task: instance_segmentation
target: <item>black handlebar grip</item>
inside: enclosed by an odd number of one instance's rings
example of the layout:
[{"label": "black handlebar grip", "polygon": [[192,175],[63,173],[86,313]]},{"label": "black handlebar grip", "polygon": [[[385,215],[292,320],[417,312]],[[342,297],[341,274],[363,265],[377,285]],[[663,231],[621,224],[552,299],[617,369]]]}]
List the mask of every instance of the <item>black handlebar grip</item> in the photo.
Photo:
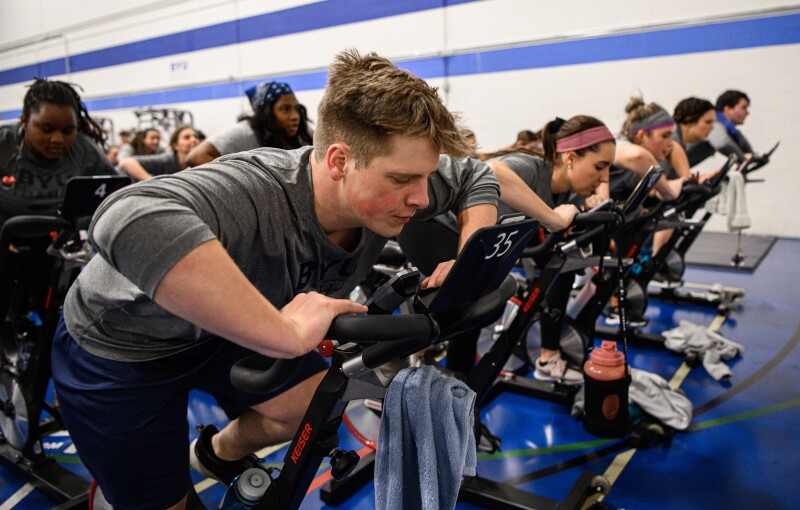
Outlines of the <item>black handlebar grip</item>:
[{"label": "black handlebar grip", "polygon": [[389,342],[405,340],[411,338],[430,338],[437,334],[435,327],[425,315],[383,315],[369,316],[363,315],[359,316],[339,316],[333,322],[325,338],[346,342]]},{"label": "black handlebar grip", "polygon": [[51,248],[55,250],[60,250],[69,240],[73,234],[73,232],[69,230],[61,230],[51,245]]},{"label": "black handlebar grip", "polygon": [[481,327],[497,319],[504,309],[506,302],[513,297],[517,289],[517,280],[509,274],[497,289],[467,306],[449,310],[436,316],[438,324],[441,329],[439,337],[444,340],[466,330]]},{"label": "black handlebar grip", "polygon": [[573,239],[573,243],[577,246],[582,247],[588,243],[596,239],[605,232],[606,228],[605,226],[600,226],[592,229],[584,233],[579,235]]},{"label": "black handlebar grip", "polygon": [[264,394],[276,391],[283,387],[296,373],[300,365],[299,359],[277,359],[259,355],[252,355],[238,361],[231,369],[230,378],[233,386],[242,391],[255,394]]},{"label": "black handlebar grip", "polygon": [[711,195],[712,191],[710,187],[702,184],[685,184],[682,189],[682,194],[684,193],[704,196],[705,195]]},{"label": "black handlebar grip", "polygon": [[609,211],[600,211],[598,212],[590,212],[580,213],[575,216],[573,223],[576,226],[610,225],[621,222],[621,216],[617,212]]}]

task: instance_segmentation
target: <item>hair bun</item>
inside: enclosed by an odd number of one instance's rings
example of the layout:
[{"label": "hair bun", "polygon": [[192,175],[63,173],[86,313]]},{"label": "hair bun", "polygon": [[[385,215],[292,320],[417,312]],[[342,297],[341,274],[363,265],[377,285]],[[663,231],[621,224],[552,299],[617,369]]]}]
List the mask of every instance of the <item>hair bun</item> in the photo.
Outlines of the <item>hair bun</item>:
[{"label": "hair bun", "polygon": [[552,121],[551,121],[548,127],[548,132],[554,135],[561,129],[566,122],[563,118],[557,117]]},{"label": "hair bun", "polygon": [[625,113],[630,113],[636,109],[645,106],[645,102],[644,101],[643,96],[635,96],[631,97],[625,108]]}]

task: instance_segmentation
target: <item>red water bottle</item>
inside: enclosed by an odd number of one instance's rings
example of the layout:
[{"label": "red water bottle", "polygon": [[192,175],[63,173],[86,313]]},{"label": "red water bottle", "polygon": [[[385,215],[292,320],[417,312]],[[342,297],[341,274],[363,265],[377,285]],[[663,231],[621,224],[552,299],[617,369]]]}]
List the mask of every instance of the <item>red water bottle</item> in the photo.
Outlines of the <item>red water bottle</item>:
[{"label": "red water bottle", "polygon": [[616,342],[603,340],[600,347],[592,350],[589,360],[584,364],[585,394],[585,400],[583,426],[588,432],[599,437],[610,438],[621,437],[630,432],[630,419],[628,409],[628,389],[631,381],[629,368],[622,352],[618,351],[616,347]]}]

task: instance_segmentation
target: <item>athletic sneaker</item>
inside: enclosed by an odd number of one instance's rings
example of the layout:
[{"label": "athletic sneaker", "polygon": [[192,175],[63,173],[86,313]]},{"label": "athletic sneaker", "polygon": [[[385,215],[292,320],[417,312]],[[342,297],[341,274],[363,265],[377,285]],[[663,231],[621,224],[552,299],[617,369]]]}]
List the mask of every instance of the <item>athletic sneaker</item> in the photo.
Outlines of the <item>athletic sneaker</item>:
[{"label": "athletic sneaker", "polygon": [[214,479],[228,486],[232,483],[233,479],[247,469],[258,466],[258,458],[252,454],[235,461],[226,461],[221,459],[214,453],[211,440],[212,436],[219,431],[214,425],[206,425],[201,431],[199,437],[190,444],[190,464],[197,471],[206,477]]},{"label": "athletic sneaker", "polygon": [[566,360],[559,353],[554,356],[544,363],[540,359],[536,361],[535,366],[534,377],[538,380],[556,382],[567,385],[575,385],[583,383],[583,374],[577,370],[568,367]]},{"label": "athletic sneaker", "polygon": [[[629,311],[627,315],[628,325],[631,327],[642,327],[646,326],[650,322],[647,318],[632,314]],[[615,308],[609,312],[605,319],[605,323],[609,325],[619,325],[621,319],[618,310]]]}]

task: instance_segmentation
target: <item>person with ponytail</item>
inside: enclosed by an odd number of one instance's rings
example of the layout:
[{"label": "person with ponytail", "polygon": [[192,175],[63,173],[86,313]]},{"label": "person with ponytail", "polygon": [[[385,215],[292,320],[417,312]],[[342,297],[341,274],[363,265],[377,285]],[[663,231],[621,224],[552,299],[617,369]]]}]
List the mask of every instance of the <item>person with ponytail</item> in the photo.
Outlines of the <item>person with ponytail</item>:
[{"label": "person with ponytail", "polygon": [[[521,151],[510,153],[489,162],[500,184],[501,194],[498,214],[507,214],[515,210],[540,219],[557,216],[562,220],[552,219],[549,224],[542,221],[551,231],[568,227],[578,209],[566,203],[574,194],[585,198],[585,206],[590,208],[602,201],[603,197],[595,194],[600,186],[608,183],[610,169],[615,157],[616,143],[614,135],[600,120],[589,116],[579,115],[566,120],[557,118],[547,123],[542,132],[543,157]],[[564,313],[551,316],[543,315],[541,322],[541,352],[535,365],[534,378],[566,384],[579,384],[584,380],[580,371],[568,366],[567,360],[560,354],[560,340]],[[576,273],[572,272],[559,275],[548,291],[546,301],[551,308],[565,310]]]},{"label": "person with ponytail", "polygon": [[90,116],[80,97],[71,84],[59,81],[35,78],[24,97],[22,112],[18,123],[0,127],[0,225],[11,217],[30,214],[55,215],[62,198],[67,180],[74,176],[97,175],[115,175],[114,170],[102,150],[106,135],[100,126]]},{"label": "person with ponytail", "polygon": [[615,159],[611,171],[609,190],[601,188],[600,193],[615,199],[623,199],[627,197],[641,178],[651,166],[658,164],[664,172],[664,176],[656,183],[655,189],[658,196],[664,200],[674,200],[679,196],[684,182],[693,178],[690,174],[688,160],[683,147],[673,143],[673,134],[675,130],[675,122],[668,112],[656,103],[646,104],[642,97],[632,97],[624,110],[627,115],[621,131]]},{"label": "person with ponytail", "polygon": [[120,148],[118,156],[119,161],[136,156],[145,156],[157,154],[161,154],[165,151],[160,147],[161,137],[161,133],[156,127],[149,127],[135,132],[130,143],[124,143]]},{"label": "person with ponytail", "polygon": [[[655,196],[662,200],[670,201],[679,198],[684,182],[698,178],[690,173],[688,159],[683,146],[674,142],[673,136],[676,130],[676,124],[672,117],[666,110],[656,103],[646,103],[640,95],[630,99],[625,109],[627,115],[622,127],[614,163],[612,167],[609,188],[601,188],[599,193],[617,200],[621,200],[627,197],[651,166],[658,165],[665,174],[655,184]],[[654,236],[652,253],[656,253],[670,235],[670,231],[659,231]],[[642,325],[644,319],[637,318],[635,325]]]},{"label": "person with ponytail", "polygon": [[253,109],[253,115],[244,117],[233,127],[209,138],[201,143],[189,154],[188,161],[189,166],[194,167],[214,160],[222,155],[252,150],[263,147],[270,147],[289,150],[312,145],[313,134],[308,126],[308,119],[305,107],[298,102],[288,83],[270,81],[250,88],[245,91]]}]

